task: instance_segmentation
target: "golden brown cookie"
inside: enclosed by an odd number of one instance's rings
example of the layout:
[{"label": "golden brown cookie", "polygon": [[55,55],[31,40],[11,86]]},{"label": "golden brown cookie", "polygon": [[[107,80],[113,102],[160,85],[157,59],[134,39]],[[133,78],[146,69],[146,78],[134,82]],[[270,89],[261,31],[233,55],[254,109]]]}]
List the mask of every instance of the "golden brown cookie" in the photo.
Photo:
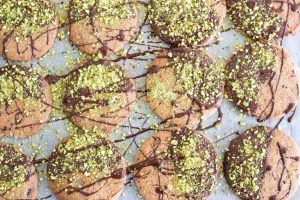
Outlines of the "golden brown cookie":
[{"label": "golden brown cookie", "polygon": [[225,155],[225,175],[229,184],[237,195],[242,199],[276,200],[280,199],[285,200],[289,199],[297,189],[299,185],[300,165],[299,149],[295,142],[286,134],[276,129],[272,129],[260,126],[248,130],[244,133],[232,141],[228,150]]},{"label": "golden brown cookie", "polygon": [[159,131],[149,138],[145,142],[141,147],[135,162],[135,179],[140,194],[147,200],[167,199],[172,200],[203,199],[207,198],[217,186],[219,177],[219,162],[214,147],[210,142],[210,141],[200,134],[184,128],[183,129]]},{"label": "golden brown cookie", "polygon": [[124,45],[131,39],[131,37],[137,28],[137,12],[134,1],[122,0],[102,0],[98,1],[88,0],[71,0],[69,6],[69,22],[70,40],[82,51],[88,54],[101,54],[105,56],[115,54],[123,49]]},{"label": "golden brown cookie", "polygon": [[118,149],[113,143],[99,135],[93,134],[75,134],[62,141],[55,149],[49,159],[47,167],[47,172],[50,186],[58,199],[63,200],[90,200],[107,199],[114,200],[118,198],[126,182],[126,167],[124,159]]},{"label": "golden brown cookie", "polygon": [[28,157],[13,145],[9,144],[0,144],[0,174],[1,172],[0,181],[0,190],[1,194],[0,196],[0,200],[15,199],[35,199],[37,195],[38,185],[38,176],[35,168],[33,164],[29,161]]},{"label": "golden brown cookie", "polygon": [[299,84],[296,71],[295,66],[291,58],[285,50],[276,45],[269,45],[262,43],[253,43],[240,50],[231,57],[227,64],[226,91],[230,100],[232,100],[236,106],[245,112],[263,120],[268,119],[278,119],[294,109],[298,101],[299,95]]},{"label": "golden brown cookie", "polygon": [[52,98],[49,85],[35,70],[24,67],[14,65],[11,65],[0,68],[0,134],[2,135],[25,138],[34,135],[44,127],[48,120],[51,110]]},{"label": "golden brown cookie", "polygon": [[150,0],[149,7],[149,17],[150,23],[155,33],[165,42],[182,46],[200,46],[207,45],[213,38],[219,30],[226,14],[226,5],[225,1],[209,0],[194,0],[190,1],[182,0],[177,1],[171,0]]},{"label": "golden brown cookie", "polygon": [[287,1],[267,0],[226,0],[229,15],[233,22],[236,27],[250,37],[256,40],[261,39],[271,40],[281,38],[290,34],[294,34],[299,29],[300,23],[300,0]]},{"label": "golden brown cookie", "polygon": [[0,3],[0,53],[4,58],[4,59],[16,61],[30,61],[41,57],[47,53],[53,46],[56,38],[59,26],[57,14],[53,4],[48,0],[33,0],[29,1],[23,0],[18,1],[12,0],[7,0]]},{"label": "golden brown cookie", "polygon": [[147,99],[153,111],[162,119],[168,121],[171,125],[173,124],[183,127],[188,125],[194,128],[201,125],[202,120],[209,117],[217,110],[221,103],[223,96],[223,89],[224,84],[221,67],[208,56],[204,53],[200,51],[195,51],[188,49],[173,49],[168,52],[164,52],[151,63],[148,71],[147,80]]},{"label": "golden brown cookie", "polygon": [[64,108],[65,112],[75,124],[85,129],[99,129],[109,133],[117,129],[129,116],[132,109],[133,109],[136,98],[136,91],[133,79],[115,63],[109,63],[105,62],[101,64],[86,63],[76,69],[70,73],[66,80],[66,84],[64,94]]}]

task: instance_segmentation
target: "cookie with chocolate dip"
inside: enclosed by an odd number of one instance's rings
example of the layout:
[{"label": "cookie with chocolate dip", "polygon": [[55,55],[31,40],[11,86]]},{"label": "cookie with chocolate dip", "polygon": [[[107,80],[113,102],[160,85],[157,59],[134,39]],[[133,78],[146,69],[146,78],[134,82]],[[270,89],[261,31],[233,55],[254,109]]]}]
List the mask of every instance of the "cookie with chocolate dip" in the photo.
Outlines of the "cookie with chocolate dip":
[{"label": "cookie with chocolate dip", "polygon": [[300,23],[300,0],[290,1],[264,0],[226,0],[227,4],[228,10],[229,15],[235,26],[241,31],[253,39],[257,40],[260,39],[264,39],[271,40],[286,36],[286,35],[293,34],[299,29]]},{"label": "cookie with chocolate dip", "polygon": [[22,138],[34,135],[44,127],[48,120],[51,110],[52,98],[49,85],[39,73],[33,69],[14,65],[11,65],[0,68],[0,134],[6,136],[20,137]]},{"label": "cookie with chocolate dip", "polygon": [[132,109],[133,109],[136,98],[136,91],[134,81],[118,64],[106,62],[95,64],[88,62],[71,72],[67,78],[66,84],[63,95],[65,112],[76,125],[85,129],[99,129],[109,133],[117,129],[129,116]]},{"label": "cookie with chocolate dip", "polygon": [[220,27],[226,15],[226,5],[225,1],[209,0],[167,0],[163,1],[159,0],[150,0],[148,10],[148,12],[150,23],[156,35],[157,35],[165,42],[181,46],[202,46],[208,44],[216,34]]},{"label": "cookie with chocolate dip", "polygon": [[283,28],[284,35],[294,34],[299,30],[300,24],[300,0],[294,0],[290,2],[286,2],[282,1],[282,2],[274,0],[271,1],[271,6],[276,12],[279,17],[283,19],[285,25]]},{"label": "cookie with chocolate dip", "polygon": [[41,57],[47,53],[53,46],[58,32],[59,24],[57,14],[53,5],[50,0],[1,0],[0,3],[0,53],[6,60],[21,61],[30,61]]},{"label": "cookie with chocolate dip", "polygon": [[224,168],[227,181],[235,193],[242,199],[277,200],[287,200],[293,195],[299,185],[300,166],[299,157],[299,150],[296,144],[288,135],[277,129],[273,129],[261,126],[259,126],[247,130],[247,131],[231,141],[228,151],[225,154]]},{"label": "cookie with chocolate dip", "polygon": [[142,145],[135,161],[135,179],[139,193],[147,200],[169,199],[170,200],[205,199],[217,188],[219,177],[219,162],[213,145],[210,141],[200,134],[184,128],[183,129],[173,130],[174,131],[166,130],[157,132]]},{"label": "cookie with chocolate dip", "polygon": [[70,0],[69,3],[69,12],[68,12],[70,39],[80,50],[88,54],[101,54],[105,56],[115,54],[123,49],[124,45],[131,39],[131,37],[138,27],[137,12],[135,5],[135,1],[127,0]]},{"label": "cookie with chocolate dip", "polygon": [[29,158],[16,147],[10,144],[0,144],[0,200],[15,199],[35,199],[37,195],[38,185],[38,176],[34,165],[30,162]]},{"label": "cookie with chocolate dip", "polygon": [[234,104],[244,112],[252,115],[262,120],[279,118],[283,116],[294,109],[297,103],[299,96],[299,86],[298,79],[296,75],[295,66],[291,58],[285,50],[276,45],[269,45],[262,43],[253,43],[245,46],[247,47],[238,51],[230,58],[227,64],[227,73],[225,89],[229,99],[234,102]]},{"label": "cookie with chocolate dip", "polygon": [[47,169],[49,184],[57,198],[61,200],[79,200],[83,199],[87,200],[106,199],[114,200],[118,198],[126,182],[126,167],[125,162],[118,148],[111,142],[100,135],[92,134],[75,134],[63,140],[55,149],[49,159]]},{"label": "cookie with chocolate dip", "polygon": [[201,121],[216,112],[221,103],[223,97],[224,83],[222,71],[221,67],[203,52],[199,50],[181,49],[177,48],[163,53],[150,64],[147,77],[147,99],[153,111],[161,118],[169,122],[169,124],[184,127],[187,125],[194,128],[201,125]]}]

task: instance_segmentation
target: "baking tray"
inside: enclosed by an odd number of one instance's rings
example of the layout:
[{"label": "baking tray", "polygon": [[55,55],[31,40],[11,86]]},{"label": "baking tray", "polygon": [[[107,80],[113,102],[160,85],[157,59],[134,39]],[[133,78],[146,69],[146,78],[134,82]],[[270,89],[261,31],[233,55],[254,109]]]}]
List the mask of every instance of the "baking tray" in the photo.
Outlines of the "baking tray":
[{"label": "baking tray", "polygon": [[[227,138],[216,143],[216,147],[220,157],[223,157],[224,150],[228,147],[229,143],[236,135],[230,135],[236,131],[243,132],[249,128],[259,124],[263,124],[271,127],[275,126],[278,120],[269,120],[262,123],[257,122],[256,118],[241,114],[230,102],[225,99],[222,104],[221,108],[224,116],[219,128],[215,128],[205,131],[203,134],[213,142],[215,142],[225,137]],[[68,135],[68,124],[64,121],[57,121],[52,123],[48,123],[36,136],[26,139],[16,139],[5,137],[1,138],[2,142],[17,144],[25,152],[32,158],[45,158],[49,156],[60,140]],[[53,73],[65,74],[75,66],[76,59],[81,56],[79,51],[70,43],[67,34],[65,38],[61,40],[57,39],[54,47],[44,58],[31,62],[21,64],[32,67],[42,67]],[[219,43],[206,47],[208,54],[221,64],[224,64],[226,60],[237,48],[245,43],[245,38],[233,29],[229,21],[225,20],[223,29],[219,38]],[[151,110],[145,101],[139,99],[137,102],[139,109],[131,113],[131,117],[125,124],[137,127],[148,127],[160,121],[160,120]],[[131,164],[134,160],[138,149],[142,142],[154,133],[153,131],[148,131],[136,137],[117,144],[122,151],[126,152],[126,158],[127,164]],[[293,36],[290,36],[284,39],[282,45],[284,48],[294,60],[295,64],[300,68],[300,31]],[[291,136],[297,143],[300,147],[300,110],[296,110],[292,123],[287,122],[287,116],[278,127]],[[134,77],[143,74],[147,71],[147,66],[150,61],[140,61],[129,60],[119,63]],[[46,167],[44,163],[38,168],[40,180],[39,181],[39,193],[38,198],[49,197],[50,200],[55,200],[56,198],[49,188],[45,174]],[[211,200],[232,200],[239,198],[232,193],[223,177],[216,191],[208,198]],[[134,181],[126,185],[122,194],[119,198],[121,200],[137,200],[142,198],[138,193]],[[150,39],[153,45],[158,45],[164,47],[169,47],[154,36],[147,38],[150,34],[150,27],[146,24],[142,26],[143,35],[142,33],[143,43],[150,45]],[[134,130],[124,129],[108,135],[112,139],[120,138],[120,134],[133,134]],[[138,88],[143,88],[145,84],[145,78],[139,78],[136,82]],[[146,46],[133,44],[125,46],[127,50],[131,46],[146,50]],[[217,113],[209,119],[205,120],[205,124],[210,124],[216,120]],[[300,187],[297,192],[291,199],[294,200],[300,199]],[[53,0],[58,6],[62,6],[64,1]],[[0,59],[0,66],[7,64],[1,57]],[[66,33],[66,29],[61,27],[60,31]],[[131,48],[131,53],[136,52],[135,48]],[[142,19],[144,12],[141,10],[140,14]],[[246,125],[241,126],[240,122]],[[299,69],[297,71],[299,77]]]}]

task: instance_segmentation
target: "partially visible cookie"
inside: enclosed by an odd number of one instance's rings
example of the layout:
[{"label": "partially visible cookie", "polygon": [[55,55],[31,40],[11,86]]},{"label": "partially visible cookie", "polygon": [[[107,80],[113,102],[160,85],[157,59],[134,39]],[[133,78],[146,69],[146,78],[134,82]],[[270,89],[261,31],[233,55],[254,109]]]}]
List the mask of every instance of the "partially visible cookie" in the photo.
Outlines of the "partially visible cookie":
[{"label": "partially visible cookie", "polygon": [[274,130],[270,128],[259,126],[248,130],[244,133],[232,141],[231,141],[229,149],[225,155],[225,161],[224,165],[226,178],[233,191],[242,199],[279,200],[286,200],[291,197],[299,186],[300,164],[299,150],[295,142],[286,134],[276,129]]},{"label": "partially visible cookie", "polygon": [[12,199],[35,199],[37,195],[38,185],[38,176],[35,168],[33,164],[29,161],[28,157],[13,145],[9,144],[0,144],[0,193],[1,193],[0,198],[1,200]]},{"label": "partially visible cookie", "polygon": [[250,0],[226,0],[228,9],[228,13],[234,24],[238,29],[246,34],[252,38],[256,40],[261,39],[271,40],[286,36],[290,34],[294,34],[299,29],[300,25],[300,11],[299,0],[288,2],[272,0],[262,0],[258,1]]},{"label": "partially visible cookie", "polygon": [[140,194],[147,200],[167,199],[170,200],[205,199],[208,197],[217,186],[219,177],[219,164],[214,147],[210,142],[210,141],[200,134],[184,128],[171,131],[167,130],[157,132],[142,145],[135,161],[135,179]]},{"label": "partially visible cookie", "polygon": [[75,124],[85,129],[99,129],[109,133],[115,130],[128,118],[136,100],[136,93],[134,81],[129,76],[120,66],[115,63],[92,64],[86,63],[72,71],[67,78],[64,95],[64,108],[65,112]]},{"label": "partially visible cookie", "polygon": [[149,7],[149,17],[151,25],[155,33],[165,42],[182,46],[202,46],[208,44],[216,34],[220,27],[226,15],[226,3],[223,1],[211,0],[213,1],[203,0],[197,0],[189,1],[181,0],[177,1],[171,0],[167,0],[163,1],[159,0],[150,0]]},{"label": "partially visible cookie", "polygon": [[161,118],[168,121],[171,124],[183,127],[187,125],[194,128],[200,125],[202,120],[209,117],[217,110],[221,103],[223,96],[223,89],[224,84],[221,67],[216,63],[207,55],[200,50],[182,49],[174,49],[163,53],[150,64],[147,77],[147,99],[153,111]]},{"label": "partially visible cookie", "polygon": [[283,28],[286,30],[282,30],[285,32],[285,35],[294,34],[299,30],[300,24],[300,0],[294,0],[290,2],[282,2],[274,0],[272,0],[271,5],[271,6],[281,18],[283,20],[286,27]]},{"label": "partially visible cookie", "polygon": [[134,1],[122,0],[103,0],[99,1],[87,0],[71,0],[69,4],[69,23],[70,39],[79,49],[88,54],[101,54],[105,56],[115,54],[123,49],[124,45],[131,39],[131,37],[137,28],[137,12]]},{"label": "partially visible cookie", "polygon": [[53,46],[58,32],[58,18],[53,4],[48,0],[33,0],[29,1],[23,0],[18,1],[12,0],[6,0],[1,2],[0,9],[0,53],[4,58],[4,59],[16,61],[30,61],[41,57],[47,53]]},{"label": "partially visible cookie", "polygon": [[298,101],[299,95],[299,84],[296,71],[295,66],[291,58],[285,50],[276,45],[269,45],[257,42],[246,46],[244,49],[240,50],[230,58],[227,64],[226,91],[229,99],[233,101],[236,106],[240,108],[245,112],[263,120],[268,119],[275,119],[283,116],[294,109]]},{"label": "partially visible cookie", "polygon": [[58,199],[63,200],[90,200],[107,199],[114,200],[118,198],[126,182],[126,167],[124,159],[118,149],[113,143],[99,135],[93,134],[75,134],[63,140],[55,149],[49,159],[47,167],[47,172],[50,186]]},{"label": "partially visible cookie", "polygon": [[20,66],[10,65],[0,68],[0,134],[7,136],[20,137],[22,138],[34,135],[44,127],[48,120],[51,110],[52,98],[49,85],[42,76],[38,74],[35,70]]}]

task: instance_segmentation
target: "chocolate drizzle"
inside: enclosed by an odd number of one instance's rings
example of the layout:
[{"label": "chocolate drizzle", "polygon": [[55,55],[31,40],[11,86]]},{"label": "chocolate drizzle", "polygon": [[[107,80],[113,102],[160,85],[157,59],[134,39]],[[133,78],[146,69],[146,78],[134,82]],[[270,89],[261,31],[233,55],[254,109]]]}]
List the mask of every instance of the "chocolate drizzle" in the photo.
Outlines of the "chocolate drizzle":
[{"label": "chocolate drizzle", "polygon": [[[280,199],[283,199],[287,197],[291,193],[292,187],[292,177],[290,177],[288,168],[290,164],[287,164],[288,161],[286,160],[290,159],[296,162],[299,162],[299,158],[297,157],[289,157],[287,156],[288,152],[287,148],[283,146],[282,145],[280,142],[276,142],[276,145],[277,149],[280,159],[277,164],[277,166],[274,166],[275,170],[280,167],[281,170],[280,173],[279,177],[273,175],[274,178],[277,182],[277,194],[272,195],[270,198],[270,199],[276,200],[279,195],[280,195]],[[283,185],[286,185],[284,184],[288,184],[288,186],[285,190]],[[286,173],[287,180],[284,180],[284,177]],[[280,165],[281,163],[281,167]]]}]

